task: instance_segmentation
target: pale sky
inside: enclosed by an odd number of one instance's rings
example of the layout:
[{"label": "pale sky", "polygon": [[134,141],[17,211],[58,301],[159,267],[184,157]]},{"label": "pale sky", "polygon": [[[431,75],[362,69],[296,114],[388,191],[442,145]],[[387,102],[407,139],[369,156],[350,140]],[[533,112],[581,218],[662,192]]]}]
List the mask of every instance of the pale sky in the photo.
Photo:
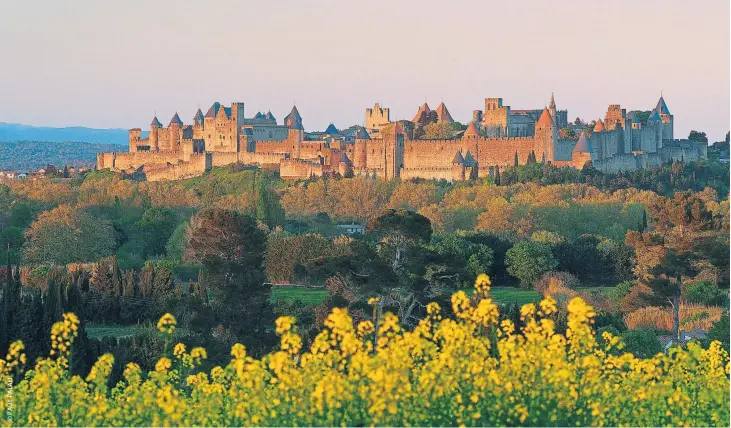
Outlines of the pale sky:
[{"label": "pale sky", "polygon": [[706,131],[711,141],[721,140],[729,128],[729,0],[475,1],[388,0],[256,1],[231,0],[191,1],[134,0],[114,1],[3,0],[0,9],[0,121],[42,126],[139,127],[147,129],[155,111],[165,126],[176,111],[189,124],[198,106],[205,112],[212,102],[244,101],[247,117],[270,109],[280,122],[295,101],[307,130],[322,130],[331,122],[341,128],[364,122],[364,110],[377,102],[391,109],[391,119],[411,119],[425,98],[433,109],[443,99],[455,120],[469,122],[473,109],[484,109],[484,97],[502,97],[513,109],[543,108],[554,91],[558,109],[568,109],[570,121],[579,116],[589,121],[603,116],[609,104],[620,104],[629,110],[654,108],[661,91],[675,120],[675,137],[686,137],[690,129]]}]

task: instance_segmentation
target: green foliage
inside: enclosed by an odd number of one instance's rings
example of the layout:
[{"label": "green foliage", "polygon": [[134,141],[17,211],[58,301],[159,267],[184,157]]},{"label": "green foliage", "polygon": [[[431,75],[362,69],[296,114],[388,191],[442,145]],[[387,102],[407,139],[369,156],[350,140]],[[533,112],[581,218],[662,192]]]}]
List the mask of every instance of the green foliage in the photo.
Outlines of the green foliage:
[{"label": "green foliage", "polygon": [[25,263],[50,264],[64,265],[68,263],[94,261],[112,254],[115,246],[115,234],[111,222],[95,218],[81,208],[76,209],[66,206],[62,206],[53,210],[42,213],[30,227],[26,235],[27,240],[25,244],[23,259]]},{"label": "green foliage", "polygon": [[726,295],[727,293],[718,288],[713,281],[706,280],[702,280],[689,283],[684,286],[681,292],[686,301],[710,306],[719,306],[726,302],[727,298]]},{"label": "green foliage", "polygon": [[662,345],[658,340],[654,331],[650,329],[635,329],[622,332],[621,337],[625,345],[624,351],[635,355],[641,358],[649,358],[663,351]]},{"label": "green foliage", "polygon": [[727,349],[729,348],[731,329],[729,321],[729,314],[727,310],[721,317],[721,319],[713,324],[709,330],[706,336],[707,341],[712,341],[716,340],[722,343],[724,348]]},{"label": "green foliage", "polygon": [[609,299],[617,306],[623,298],[628,295],[631,290],[634,286],[634,283],[630,281],[623,281],[615,286],[608,294]]},{"label": "green foliage", "polygon": [[379,217],[370,222],[367,227],[366,232],[382,237],[393,235],[399,235],[406,238],[428,242],[431,236],[432,232],[431,224],[429,219],[415,212],[402,209],[390,209],[385,212]]},{"label": "green foliage", "polygon": [[506,254],[506,259],[507,271],[513,276],[519,279],[522,287],[529,288],[546,273],[555,269],[559,264],[553,255],[550,248],[546,245],[530,241],[523,240],[516,243]]}]

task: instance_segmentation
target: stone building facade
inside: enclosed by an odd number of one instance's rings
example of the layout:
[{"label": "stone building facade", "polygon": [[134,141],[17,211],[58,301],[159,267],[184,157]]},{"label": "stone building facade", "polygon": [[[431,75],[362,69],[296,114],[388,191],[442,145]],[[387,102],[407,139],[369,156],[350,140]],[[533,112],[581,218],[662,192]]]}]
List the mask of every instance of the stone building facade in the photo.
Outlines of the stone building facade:
[{"label": "stone building facade", "polygon": [[[154,117],[147,137],[142,137],[141,128],[129,130],[129,151],[124,153],[99,153],[98,168],[144,174],[148,180],[173,180],[197,176],[215,166],[240,163],[278,169],[281,177],[295,179],[332,174],[369,176],[387,180],[418,178],[458,181],[491,176],[499,168],[526,163],[532,153],[537,160],[581,169],[589,160],[599,170],[611,172],[657,166],[671,159],[695,160],[706,156],[706,145],[673,138],[673,118],[662,96],[645,123],[641,123],[633,112],[628,113],[618,105],[610,105],[604,119],[597,122],[593,130],[582,133],[578,139],[559,139],[558,130],[568,124],[566,110],[558,110],[552,95],[550,105],[540,110],[514,110],[503,104],[502,98],[485,98],[485,110],[476,110],[465,131],[457,138],[443,140],[413,139],[414,121],[390,122],[390,110],[377,105],[366,110],[366,128],[360,127],[352,135],[344,136],[332,125],[324,132],[305,134],[301,115],[295,106],[279,125],[271,113],[258,113],[252,118],[245,118],[244,104],[235,102],[229,108],[215,102],[204,115],[199,109],[190,125],[185,125],[176,113],[166,128]],[[454,122],[443,102],[435,111],[438,121]],[[416,120],[432,111],[425,102],[417,111]]]}]

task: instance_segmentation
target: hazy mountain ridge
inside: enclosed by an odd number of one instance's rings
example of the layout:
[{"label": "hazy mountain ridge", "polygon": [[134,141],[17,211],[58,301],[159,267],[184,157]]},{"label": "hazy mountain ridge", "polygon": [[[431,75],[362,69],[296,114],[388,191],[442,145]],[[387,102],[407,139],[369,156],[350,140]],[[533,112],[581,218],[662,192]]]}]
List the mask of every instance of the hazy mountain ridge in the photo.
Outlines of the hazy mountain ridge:
[{"label": "hazy mountain ridge", "polygon": [[78,126],[70,127],[39,127],[28,125],[17,124],[0,122],[0,141],[21,141],[64,142],[100,143],[105,144],[124,145],[128,145],[128,130],[119,128],[103,129],[82,127]]},{"label": "hazy mountain ridge", "polygon": [[50,164],[60,167],[64,165],[78,167],[83,166],[92,167],[96,165],[96,155],[100,152],[120,151],[120,144],[109,144],[81,142],[29,141],[0,141],[0,170],[27,171],[33,171]]}]

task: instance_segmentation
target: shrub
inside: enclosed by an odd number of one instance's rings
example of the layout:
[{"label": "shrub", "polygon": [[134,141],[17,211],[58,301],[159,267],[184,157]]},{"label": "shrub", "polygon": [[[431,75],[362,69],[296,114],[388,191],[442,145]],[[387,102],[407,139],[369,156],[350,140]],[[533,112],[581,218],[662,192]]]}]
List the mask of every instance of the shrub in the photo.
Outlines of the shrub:
[{"label": "shrub", "polygon": [[628,330],[624,331],[621,335],[623,341],[625,345],[625,351],[642,358],[649,358],[663,351],[662,345],[658,340],[653,329],[646,329]]}]

